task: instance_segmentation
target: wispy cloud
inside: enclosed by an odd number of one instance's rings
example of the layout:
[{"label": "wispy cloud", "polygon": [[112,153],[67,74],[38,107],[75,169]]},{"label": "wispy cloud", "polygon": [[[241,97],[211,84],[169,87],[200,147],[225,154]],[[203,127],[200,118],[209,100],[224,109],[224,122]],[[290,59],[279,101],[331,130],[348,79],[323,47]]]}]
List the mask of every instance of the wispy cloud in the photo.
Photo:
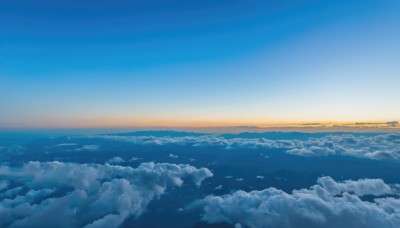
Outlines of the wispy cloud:
[{"label": "wispy cloud", "polygon": [[73,143],[62,143],[54,145],[54,147],[69,147],[76,146],[79,144]]},{"label": "wispy cloud", "polygon": [[81,147],[76,149],[78,151],[95,151],[99,149],[101,147],[98,145],[85,145]]}]

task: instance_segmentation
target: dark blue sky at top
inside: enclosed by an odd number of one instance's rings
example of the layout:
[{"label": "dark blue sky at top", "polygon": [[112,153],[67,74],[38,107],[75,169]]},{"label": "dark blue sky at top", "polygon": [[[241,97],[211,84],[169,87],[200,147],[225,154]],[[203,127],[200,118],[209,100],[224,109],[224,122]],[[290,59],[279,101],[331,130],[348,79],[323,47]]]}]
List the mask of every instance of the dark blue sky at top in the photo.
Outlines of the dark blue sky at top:
[{"label": "dark blue sky at top", "polygon": [[[20,1],[2,2],[1,12],[2,18],[2,36],[1,40],[6,71],[9,65],[11,72],[29,71],[27,75],[51,72],[98,69],[129,69],[133,67],[150,67],[165,64],[184,63],[194,61],[206,61],[212,59],[227,58],[254,51],[261,47],[323,25],[332,20],[345,20],[350,16],[357,20],[357,14],[362,14],[382,6],[364,1],[310,1],[240,1],[236,0],[210,1],[206,0],[170,1]],[[24,69],[15,70],[22,61]],[[342,14],[342,18],[338,18],[338,14]]]}]

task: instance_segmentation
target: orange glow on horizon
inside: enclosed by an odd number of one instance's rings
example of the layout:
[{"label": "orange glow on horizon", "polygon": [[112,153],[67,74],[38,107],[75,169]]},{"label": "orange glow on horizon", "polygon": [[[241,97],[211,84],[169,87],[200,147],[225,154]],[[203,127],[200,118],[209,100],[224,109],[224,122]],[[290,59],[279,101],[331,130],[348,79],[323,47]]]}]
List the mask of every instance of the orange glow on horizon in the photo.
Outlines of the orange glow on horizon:
[{"label": "orange glow on horizon", "polygon": [[[294,128],[313,128],[324,127],[322,128],[337,127],[388,127],[386,122],[395,120],[363,121],[362,123],[354,121],[323,121],[319,122],[293,121],[273,120],[265,121],[265,118],[207,118],[209,119],[182,118],[178,119],[174,118],[147,118],[103,117],[101,118],[86,118],[64,119],[49,118],[45,119],[37,119],[34,124],[30,123],[15,123],[8,126],[0,126],[0,128],[129,128],[133,127],[150,128],[162,127],[167,128],[211,128],[242,127],[269,128],[283,128],[287,127]],[[395,127],[398,128],[399,124]]]}]

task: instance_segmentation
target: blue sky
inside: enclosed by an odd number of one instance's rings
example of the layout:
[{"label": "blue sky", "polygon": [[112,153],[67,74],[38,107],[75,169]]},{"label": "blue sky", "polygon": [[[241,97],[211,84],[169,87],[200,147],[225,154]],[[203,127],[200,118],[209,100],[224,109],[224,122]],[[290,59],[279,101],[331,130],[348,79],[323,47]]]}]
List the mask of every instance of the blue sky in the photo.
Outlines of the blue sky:
[{"label": "blue sky", "polygon": [[40,1],[16,0],[0,2],[0,128],[25,127],[79,127],[181,125],[254,125],[301,122],[386,121],[400,119],[400,15],[400,1],[252,1],[221,0],[147,1]]}]

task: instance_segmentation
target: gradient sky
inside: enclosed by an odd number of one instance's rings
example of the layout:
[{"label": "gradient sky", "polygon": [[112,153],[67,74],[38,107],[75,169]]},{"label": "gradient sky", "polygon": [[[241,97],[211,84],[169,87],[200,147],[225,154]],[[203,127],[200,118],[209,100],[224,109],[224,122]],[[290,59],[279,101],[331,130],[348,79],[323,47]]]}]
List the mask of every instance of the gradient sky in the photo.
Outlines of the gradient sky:
[{"label": "gradient sky", "polygon": [[400,119],[400,1],[354,0],[309,1],[263,0],[155,0],[135,1],[20,0],[4,1],[0,2],[0,128],[29,127],[100,127],[123,126],[187,126],[253,125],[304,122],[388,121]]}]

